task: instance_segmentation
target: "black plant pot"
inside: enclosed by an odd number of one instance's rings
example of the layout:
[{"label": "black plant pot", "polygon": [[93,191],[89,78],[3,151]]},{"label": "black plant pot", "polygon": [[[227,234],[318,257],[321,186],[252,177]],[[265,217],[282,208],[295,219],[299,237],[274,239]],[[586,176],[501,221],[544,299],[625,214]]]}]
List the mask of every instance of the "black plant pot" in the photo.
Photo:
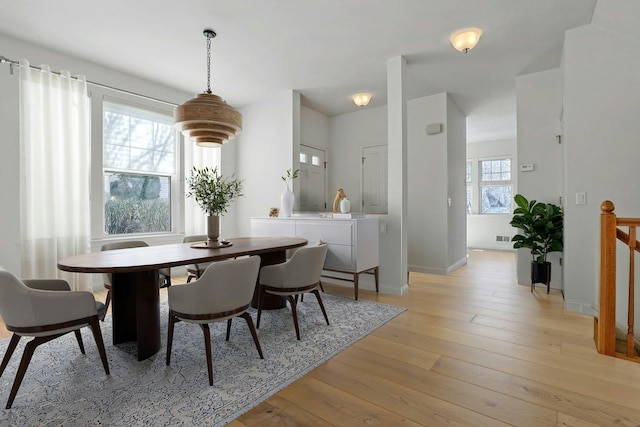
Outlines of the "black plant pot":
[{"label": "black plant pot", "polygon": [[551,263],[549,262],[538,263],[532,260],[531,265],[531,291],[533,292],[536,283],[542,283],[547,285],[547,294],[549,294],[550,287],[551,273]]}]

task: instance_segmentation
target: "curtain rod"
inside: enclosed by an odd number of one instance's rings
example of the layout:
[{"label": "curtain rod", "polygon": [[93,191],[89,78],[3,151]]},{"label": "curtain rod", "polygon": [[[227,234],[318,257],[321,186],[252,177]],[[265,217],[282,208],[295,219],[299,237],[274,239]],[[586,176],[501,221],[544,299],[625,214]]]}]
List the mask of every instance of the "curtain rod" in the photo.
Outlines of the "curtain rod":
[{"label": "curtain rod", "polygon": [[[174,103],[151,97],[133,92],[117,88],[103,84],[87,80],[86,83],[94,86],[115,91],[137,97],[158,102],[166,104],[174,107],[179,105]],[[19,61],[12,60],[1,55],[0,56],[0,63],[7,63],[10,65],[11,69],[10,73],[13,74],[13,67],[16,66],[21,67]],[[30,68],[42,71],[42,68],[37,66],[29,65]],[[50,71],[52,74],[61,75],[60,72],[52,71]],[[71,76],[72,79],[77,79],[77,77]]]}]

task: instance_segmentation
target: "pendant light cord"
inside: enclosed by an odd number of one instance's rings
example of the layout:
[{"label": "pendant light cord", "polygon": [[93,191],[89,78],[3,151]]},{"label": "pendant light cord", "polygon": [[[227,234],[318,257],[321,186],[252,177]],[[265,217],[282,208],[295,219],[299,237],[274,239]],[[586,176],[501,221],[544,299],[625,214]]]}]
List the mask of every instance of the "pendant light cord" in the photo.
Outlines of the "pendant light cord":
[{"label": "pendant light cord", "polygon": [[211,89],[210,80],[211,57],[211,38],[207,37],[207,93],[210,94],[212,93]]},{"label": "pendant light cord", "polygon": [[211,79],[211,39],[217,35],[213,30],[205,29],[203,33],[207,40],[206,44],[207,50],[207,89],[206,94],[212,94],[210,81]]}]

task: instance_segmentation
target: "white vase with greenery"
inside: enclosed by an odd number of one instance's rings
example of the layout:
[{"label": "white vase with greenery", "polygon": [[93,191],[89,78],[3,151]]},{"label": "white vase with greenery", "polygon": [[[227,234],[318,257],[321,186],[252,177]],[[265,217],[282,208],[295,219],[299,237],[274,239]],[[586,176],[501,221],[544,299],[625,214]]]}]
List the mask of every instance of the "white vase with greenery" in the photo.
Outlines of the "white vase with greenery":
[{"label": "white vase with greenery", "polygon": [[220,224],[219,217],[226,212],[231,202],[236,198],[242,196],[243,181],[236,179],[233,175],[228,178],[223,178],[218,172],[217,167],[210,168],[206,167],[200,169],[193,167],[190,175],[186,180],[189,190],[186,197],[193,197],[200,208],[208,214],[207,229],[208,240],[217,241],[219,237]]},{"label": "white vase with greenery", "polygon": [[298,178],[299,168],[292,172],[292,169],[288,169],[285,176],[282,176],[281,179],[285,182],[286,186],[285,190],[281,194],[281,212],[283,217],[289,217],[291,216],[295,200],[294,195],[290,187],[290,182],[294,179]]}]

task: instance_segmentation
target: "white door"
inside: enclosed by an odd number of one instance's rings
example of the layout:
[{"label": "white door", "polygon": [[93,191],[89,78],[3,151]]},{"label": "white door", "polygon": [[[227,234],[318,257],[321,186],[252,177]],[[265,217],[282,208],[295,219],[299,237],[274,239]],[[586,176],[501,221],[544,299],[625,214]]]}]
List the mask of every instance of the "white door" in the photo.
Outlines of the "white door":
[{"label": "white door", "polygon": [[326,165],[325,160],[325,151],[312,147],[301,145],[300,148],[300,211],[322,212],[326,210],[325,195],[325,169]]},{"label": "white door", "polygon": [[382,214],[387,213],[387,200],[388,182],[387,178],[388,170],[388,146],[382,146],[364,147],[362,153],[362,208],[365,213],[378,214]]}]

